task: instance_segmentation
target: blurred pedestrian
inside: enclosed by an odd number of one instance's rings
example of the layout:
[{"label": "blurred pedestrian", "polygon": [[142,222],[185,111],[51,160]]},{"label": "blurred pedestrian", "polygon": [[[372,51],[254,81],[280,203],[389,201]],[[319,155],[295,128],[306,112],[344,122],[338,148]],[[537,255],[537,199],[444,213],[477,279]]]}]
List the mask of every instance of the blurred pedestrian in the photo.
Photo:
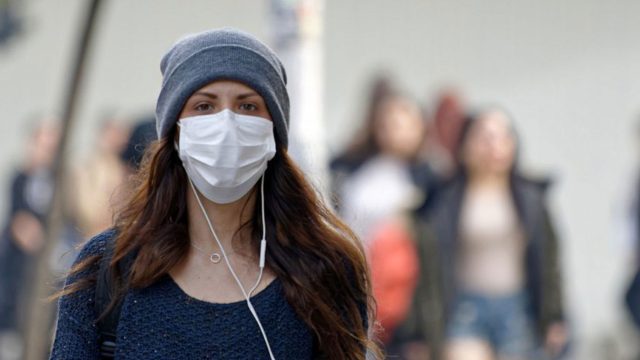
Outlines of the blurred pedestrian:
[{"label": "blurred pedestrian", "polygon": [[375,80],[370,94],[368,112],[363,127],[347,150],[332,161],[331,166],[334,180],[333,190],[337,198],[338,208],[341,215],[367,245],[371,237],[376,225],[404,210],[413,208],[422,202],[428,190],[423,185],[424,179],[436,174],[431,172],[422,152],[426,136],[426,124],[421,110],[417,103],[401,95],[394,89],[391,81],[386,77],[380,77]]},{"label": "blurred pedestrian", "polygon": [[[0,239],[0,339],[12,338],[13,345],[2,339],[3,347],[0,351],[0,359],[9,346],[16,350],[12,353],[21,353],[23,332],[29,295],[30,284],[28,280],[32,277],[36,256],[43,247],[45,240],[45,222],[53,194],[53,163],[59,142],[60,130],[53,120],[48,120],[39,124],[33,129],[27,142],[24,163],[13,177],[11,188],[10,205],[7,221]],[[13,355],[3,355],[8,358]]]},{"label": "blurred pedestrian", "polygon": [[465,116],[465,106],[462,96],[456,91],[452,89],[445,89],[440,93],[434,106],[435,110],[429,125],[428,157],[433,169],[443,178],[447,178],[453,175],[456,169],[455,153],[458,145],[459,135]]},{"label": "blurred pedestrian", "polygon": [[129,136],[126,144],[122,150],[121,157],[122,160],[126,166],[128,174],[133,174],[139,170],[144,154],[148,147],[157,137],[155,126],[155,118],[153,115],[143,117],[136,122]]},{"label": "blurred pedestrian", "polygon": [[[632,274],[629,284],[624,295],[626,308],[634,325],[640,331],[640,175],[635,182],[635,187],[631,196],[632,200],[631,209],[629,213],[629,221],[625,221],[629,226],[629,247],[633,255],[631,260]],[[640,125],[636,131],[637,138],[640,139]]]},{"label": "blurred pedestrian", "polygon": [[125,179],[125,166],[120,157],[128,137],[128,130],[125,125],[118,120],[110,116],[103,121],[97,135],[96,147],[91,150],[91,154],[74,170],[69,196],[71,201],[71,214],[84,238],[95,235],[107,229],[112,223],[114,210],[119,204],[121,195],[119,191]]},{"label": "blurred pedestrian", "polygon": [[368,349],[376,350],[368,336],[368,306],[372,304],[365,256],[354,235],[324,204],[287,154],[289,106],[285,71],[275,53],[251,35],[228,28],[197,33],[179,40],[163,58],[160,66],[164,77],[156,109],[158,139],[148,150],[137,177],[138,188],[115,220],[114,229],[96,236],[84,246],[60,299],[58,323],[51,359],[95,359],[105,352],[120,358],[146,359],[150,358],[299,359],[324,358],[363,359]]},{"label": "blurred pedestrian", "polygon": [[426,137],[426,121],[422,110],[417,103],[398,93],[388,77],[379,77],[374,81],[369,100],[368,112],[363,128],[349,148],[332,162],[331,167],[334,173],[334,190],[338,199],[340,215],[352,226],[365,245],[371,266],[374,293],[376,298],[378,321],[381,325],[380,338],[385,345],[387,354],[392,357],[395,353],[394,332],[397,325],[402,322],[410,305],[417,275],[418,262],[412,241],[413,234],[406,216],[414,208],[427,202],[426,198],[434,195],[438,179],[427,161],[424,152]]},{"label": "blurred pedestrian", "polygon": [[636,328],[640,330],[640,266],[636,265],[635,270],[632,277],[628,287],[625,293],[625,304],[633,322]]},{"label": "blurred pedestrian", "polygon": [[491,107],[466,120],[462,128],[457,153],[459,168],[458,175],[441,191],[430,217],[418,220],[419,238],[417,242],[421,265],[420,276],[411,313],[403,327],[411,348],[416,343],[428,345],[433,359],[542,359],[542,347],[546,356],[557,357],[566,346],[568,333],[562,304],[558,242],[546,204],[547,181],[535,181],[522,176],[517,167],[517,141],[511,120],[504,111]]}]

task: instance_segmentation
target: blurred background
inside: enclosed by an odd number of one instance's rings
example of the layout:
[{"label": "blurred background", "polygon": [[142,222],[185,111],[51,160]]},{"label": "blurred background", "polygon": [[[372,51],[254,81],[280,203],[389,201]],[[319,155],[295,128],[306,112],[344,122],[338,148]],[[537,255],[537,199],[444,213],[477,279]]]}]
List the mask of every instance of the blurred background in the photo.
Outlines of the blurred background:
[{"label": "blurred background", "polygon": [[[117,187],[130,170],[119,163],[134,125],[152,117],[161,79],[159,64],[161,56],[182,35],[211,28],[231,26],[250,32],[271,45],[285,61],[292,99],[293,152],[317,187],[330,197],[341,177],[331,172],[329,164],[351,144],[365,123],[371,106],[372,86],[381,78],[411,103],[423,121],[426,143],[421,148],[435,173],[446,179],[453,165],[447,157],[447,136],[456,138],[456,125],[449,136],[435,124],[439,114],[451,111],[455,122],[474,109],[496,105],[507,110],[519,142],[519,168],[528,175],[549,179],[548,202],[559,239],[561,272],[564,280],[564,305],[572,340],[571,359],[628,359],[635,355],[638,336],[623,298],[636,268],[635,201],[640,150],[640,49],[638,45],[640,2],[629,0],[610,2],[584,0],[519,2],[499,1],[378,0],[358,1],[278,1],[230,0],[226,1],[104,0],[98,15],[77,102],[74,125],[67,141],[67,178],[76,196],[65,197],[66,213],[74,216],[63,236],[71,248],[107,226],[110,214],[87,214],[81,194],[106,193],[101,201],[107,205]],[[0,11],[0,216],[11,227],[17,173],[27,168],[47,167],[55,150],[55,139],[43,139],[37,128],[55,137],[55,123],[61,116],[88,2],[83,0],[1,0]],[[21,219],[26,232],[38,232],[36,225],[29,227],[29,219]],[[6,349],[17,340],[5,337],[0,346]],[[13,269],[6,265],[2,278],[14,277]],[[90,177],[101,170],[109,176]],[[49,128],[42,130],[41,121],[46,120]],[[34,213],[38,222],[47,216]],[[33,150],[40,143],[45,150]]]}]

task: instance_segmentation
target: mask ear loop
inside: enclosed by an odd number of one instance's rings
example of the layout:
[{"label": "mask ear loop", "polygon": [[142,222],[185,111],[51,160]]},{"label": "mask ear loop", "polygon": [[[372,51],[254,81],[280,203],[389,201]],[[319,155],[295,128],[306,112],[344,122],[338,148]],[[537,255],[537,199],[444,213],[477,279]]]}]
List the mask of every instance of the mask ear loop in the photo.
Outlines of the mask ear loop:
[{"label": "mask ear loop", "polygon": [[264,209],[264,174],[261,179],[261,203],[262,217],[263,235],[261,240],[260,259],[259,265],[260,269],[258,280],[249,293],[246,292],[239,278],[232,267],[222,244],[217,235],[203,205],[195,188],[195,187],[190,178],[188,178],[190,186],[196,198],[198,204],[203,214],[209,228],[220,249],[226,264],[242,293],[246,301],[247,305],[257,324],[260,330],[266,345],[271,360],[275,360],[266,333],[250,300],[250,295],[258,286],[261,280],[265,263],[266,247],[266,229]]}]

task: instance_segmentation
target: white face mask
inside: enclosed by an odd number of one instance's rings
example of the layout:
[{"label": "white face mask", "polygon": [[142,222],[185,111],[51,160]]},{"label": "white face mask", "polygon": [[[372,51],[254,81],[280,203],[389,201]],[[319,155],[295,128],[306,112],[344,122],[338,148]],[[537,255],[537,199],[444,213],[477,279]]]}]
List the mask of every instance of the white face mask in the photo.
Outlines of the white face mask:
[{"label": "white face mask", "polygon": [[224,110],[217,113],[180,119],[178,123],[180,127],[179,156],[188,175],[198,190],[208,199],[216,203],[224,204],[234,202],[246,194],[257,182],[266,170],[268,161],[274,157],[276,151],[272,122],[264,118],[237,114],[229,110]]}]

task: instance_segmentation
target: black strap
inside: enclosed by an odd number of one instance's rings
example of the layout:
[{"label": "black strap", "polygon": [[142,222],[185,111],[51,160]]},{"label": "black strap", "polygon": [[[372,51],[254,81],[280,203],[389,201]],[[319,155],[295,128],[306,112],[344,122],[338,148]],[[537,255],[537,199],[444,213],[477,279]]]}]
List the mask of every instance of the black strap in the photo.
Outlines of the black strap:
[{"label": "black strap", "polygon": [[117,302],[110,309],[108,308],[117,291],[118,285],[116,279],[127,279],[129,271],[136,254],[132,253],[118,263],[118,270],[119,274],[114,274],[114,269],[109,266],[114,252],[113,248],[115,240],[115,235],[107,244],[104,254],[100,262],[96,282],[95,302],[94,304],[96,312],[99,318],[97,325],[99,335],[100,355],[102,359],[113,359],[115,355],[116,345],[116,335],[122,304],[122,299],[117,299]]}]

